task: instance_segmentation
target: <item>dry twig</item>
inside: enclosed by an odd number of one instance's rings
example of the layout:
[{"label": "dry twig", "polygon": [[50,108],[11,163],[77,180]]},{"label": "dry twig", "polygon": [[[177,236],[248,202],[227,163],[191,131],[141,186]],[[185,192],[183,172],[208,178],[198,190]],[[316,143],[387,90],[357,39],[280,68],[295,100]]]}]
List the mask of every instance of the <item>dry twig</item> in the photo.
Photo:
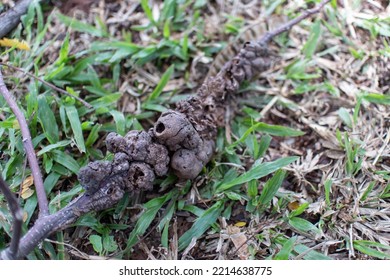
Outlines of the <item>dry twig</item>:
[{"label": "dry twig", "polygon": [[11,242],[9,250],[4,251],[4,255],[0,255],[0,259],[16,259],[18,255],[18,250],[21,234],[22,225],[23,221],[23,215],[22,211],[19,206],[18,201],[5,182],[1,176],[0,178],[0,189],[3,193],[7,201],[13,217],[13,230]]},{"label": "dry twig", "polygon": [[20,126],[21,131],[23,138],[22,142],[26,151],[27,158],[31,169],[37,193],[38,202],[39,206],[39,212],[40,216],[45,216],[49,214],[48,206],[48,202],[44,187],[42,176],[37,159],[35,153],[31,138],[30,132],[28,128],[27,122],[23,113],[19,108],[14,98],[4,83],[3,76],[0,69],[0,92],[15,115]]}]

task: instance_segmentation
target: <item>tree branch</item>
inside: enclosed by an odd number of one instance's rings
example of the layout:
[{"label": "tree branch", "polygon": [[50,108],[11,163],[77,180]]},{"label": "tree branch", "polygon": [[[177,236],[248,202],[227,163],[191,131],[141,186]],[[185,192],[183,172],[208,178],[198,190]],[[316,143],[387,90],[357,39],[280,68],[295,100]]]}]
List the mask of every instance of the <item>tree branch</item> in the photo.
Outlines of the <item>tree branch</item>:
[{"label": "tree branch", "polygon": [[36,189],[39,207],[39,216],[45,216],[49,214],[48,206],[48,202],[44,187],[42,176],[37,159],[35,153],[31,138],[30,132],[24,115],[20,109],[19,109],[15,100],[11,93],[8,90],[4,82],[3,77],[1,70],[0,71],[0,92],[15,115],[20,126],[21,131],[23,138],[23,144],[26,151],[27,158],[31,169]]},{"label": "tree branch", "polygon": [[4,13],[0,15],[0,38],[4,37],[7,34],[15,28],[19,23],[21,16],[25,14],[27,11],[29,6],[33,0],[21,0],[17,2],[15,6]]},{"label": "tree branch", "polygon": [[315,7],[311,9],[307,10],[305,10],[303,14],[295,18],[274,30],[267,32],[266,33],[258,42],[258,43],[263,44],[267,44],[273,38],[282,33],[286,32],[292,28],[295,25],[305,19],[319,12],[323,7],[325,5],[331,1],[332,0],[323,0],[322,2]]},{"label": "tree branch", "polygon": [[11,213],[13,217],[12,235],[11,244],[8,250],[4,253],[3,259],[16,259],[18,255],[18,251],[21,234],[23,213],[19,206],[18,201],[15,197],[13,193],[10,191],[8,186],[0,175],[0,189],[3,193],[8,203]]}]

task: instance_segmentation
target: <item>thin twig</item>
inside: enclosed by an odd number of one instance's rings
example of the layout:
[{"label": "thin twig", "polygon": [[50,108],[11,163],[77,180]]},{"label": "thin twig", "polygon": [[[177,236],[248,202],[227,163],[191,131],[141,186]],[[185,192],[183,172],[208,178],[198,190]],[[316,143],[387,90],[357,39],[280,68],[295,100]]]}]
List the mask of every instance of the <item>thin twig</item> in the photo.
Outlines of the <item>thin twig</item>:
[{"label": "thin twig", "polygon": [[81,251],[77,248],[70,244],[64,243],[66,242],[61,242],[54,240],[52,240],[47,238],[43,240],[45,240],[45,241],[55,244],[65,246],[70,248],[76,251],[82,256],[86,259],[90,259],[88,254],[85,253]]},{"label": "thin twig", "polygon": [[331,1],[329,0],[324,0],[318,5],[312,9],[306,10],[305,10],[303,14],[293,19],[285,24],[274,30],[265,33],[265,34],[258,42],[262,44],[267,44],[270,40],[276,36],[289,30],[295,25],[314,14],[318,13],[323,7],[325,5]]},{"label": "thin twig", "polygon": [[73,95],[66,91],[42,79],[32,74],[21,68],[11,65],[7,63],[0,62],[0,65],[2,65],[10,68],[17,71],[21,72],[26,75],[32,78],[37,80],[43,84],[58,92],[68,96],[74,98],[80,102],[85,106],[90,109],[94,107],[89,103],[80,98],[80,97]]},{"label": "thin twig", "polygon": [[16,259],[18,254],[18,249],[21,236],[22,223],[23,215],[22,211],[19,206],[18,201],[14,195],[10,190],[8,186],[0,175],[0,189],[3,193],[7,201],[13,217],[13,229],[11,243],[8,253],[8,259]]},{"label": "thin twig", "polygon": [[24,115],[18,107],[17,103],[12,95],[9,91],[4,82],[3,77],[1,70],[0,71],[0,92],[15,115],[20,126],[21,131],[23,138],[23,144],[25,148],[27,157],[33,177],[37,194],[38,201],[39,207],[40,215],[45,216],[49,214],[48,206],[48,202],[44,187],[42,176],[31,139],[31,135]]}]

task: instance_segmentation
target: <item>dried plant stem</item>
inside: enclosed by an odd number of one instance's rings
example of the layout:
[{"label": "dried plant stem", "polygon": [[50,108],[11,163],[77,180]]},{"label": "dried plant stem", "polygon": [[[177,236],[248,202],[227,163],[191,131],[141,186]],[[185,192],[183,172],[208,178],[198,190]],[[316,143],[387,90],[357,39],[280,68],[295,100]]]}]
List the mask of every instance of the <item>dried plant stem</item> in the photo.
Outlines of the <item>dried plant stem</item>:
[{"label": "dried plant stem", "polygon": [[302,15],[299,16],[295,18],[276,29],[268,32],[258,41],[258,43],[263,44],[267,44],[270,40],[276,36],[289,30],[295,25],[298,23],[314,14],[318,13],[323,7],[325,5],[331,1],[332,0],[325,0],[320,3],[320,4],[313,8],[308,10],[305,10]]},{"label": "dried plant stem", "polygon": [[0,92],[15,115],[20,126],[21,132],[24,140],[22,140],[33,177],[38,199],[39,209],[39,216],[45,216],[49,214],[48,206],[48,202],[44,187],[42,175],[39,166],[35,153],[31,138],[30,132],[28,128],[27,122],[23,113],[18,107],[16,102],[14,98],[4,83],[3,76],[0,69]]},{"label": "dried plant stem", "polygon": [[16,259],[18,255],[18,251],[21,234],[23,213],[19,206],[18,202],[16,198],[9,188],[5,181],[0,176],[0,189],[3,193],[7,201],[13,217],[13,229],[11,243],[8,251],[5,251],[8,253],[2,258],[7,259]]},{"label": "dried plant stem", "polygon": [[94,107],[93,106],[84,100],[77,96],[73,95],[66,91],[42,79],[28,72],[21,68],[11,65],[7,63],[0,62],[0,65],[2,65],[10,68],[23,73],[24,74],[32,78],[37,80],[43,84],[60,93],[66,95],[75,99],[82,103],[85,106],[90,109]]}]

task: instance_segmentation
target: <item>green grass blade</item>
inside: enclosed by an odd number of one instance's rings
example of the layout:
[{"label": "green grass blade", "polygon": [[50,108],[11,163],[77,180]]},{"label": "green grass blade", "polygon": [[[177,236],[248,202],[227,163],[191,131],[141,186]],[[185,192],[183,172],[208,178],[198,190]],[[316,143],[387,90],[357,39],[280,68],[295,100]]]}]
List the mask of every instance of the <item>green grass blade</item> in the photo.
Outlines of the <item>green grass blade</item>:
[{"label": "green grass blade", "polygon": [[77,162],[74,158],[67,154],[61,151],[57,150],[52,150],[53,160],[65,167],[74,173],[77,174],[80,168],[79,164]]},{"label": "green grass blade", "polygon": [[360,199],[360,201],[365,201],[372,190],[376,184],[376,183],[377,182],[373,181],[371,182],[370,182],[368,186],[365,190]]},{"label": "green grass blade", "polygon": [[168,238],[169,228],[169,223],[166,223],[163,229],[161,236],[161,244],[164,248],[168,248],[168,244],[169,242],[168,243],[169,236]]},{"label": "green grass blade", "polygon": [[288,260],[291,253],[293,251],[294,245],[297,239],[296,235],[295,237],[292,237],[286,241],[280,251],[275,255],[274,259],[277,260]]},{"label": "green grass blade", "polygon": [[102,37],[105,35],[103,30],[97,28],[89,24],[80,21],[74,18],[69,17],[59,13],[58,12],[57,16],[59,20],[67,26],[77,31],[84,33],[88,33],[94,36],[98,37]]},{"label": "green grass blade", "polygon": [[310,250],[310,248],[304,245],[300,244],[296,244],[294,248],[294,251],[299,254],[301,254],[305,253],[303,257],[304,260],[331,260],[333,259],[321,253],[314,250]]},{"label": "green grass blade", "polygon": [[154,25],[156,25],[156,22],[155,22],[151,8],[150,8],[148,0],[141,0],[141,4],[142,8],[143,9],[145,14],[150,21]]},{"label": "green grass blade", "polygon": [[390,95],[388,94],[384,95],[380,94],[372,93],[371,94],[367,94],[363,96],[363,100],[364,99],[369,102],[374,103],[388,105],[390,105]]},{"label": "green grass blade", "polygon": [[287,127],[276,125],[272,125],[261,122],[258,122],[254,124],[248,129],[247,129],[239,139],[227,147],[227,151],[230,151],[239,144],[244,142],[250,134],[254,132],[254,131],[261,132],[276,136],[291,137],[301,136],[305,133],[304,132]]},{"label": "green grass blade", "polygon": [[390,259],[390,253],[384,253],[375,248],[381,248],[386,250],[389,252],[390,250],[390,246],[384,245],[383,244],[372,241],[362,240],[354,240],[353,243],[354,248],[364,254],[381,259]]},{"label": "green grass blade", "polygon": [[267,151],[272,139],[272,137],[270,135],[266,134],[261,137],[259,145],[258,150],[255,155],[256,160],[257,159],[264,156],[265,152]]},{"label": "green grass blade", "polygon": [[38,118],[41,125],[43,129],[45,135],[51,144],[56,144],[59,140],[59,134],[58,127],[54,114],[52,110],[49,106],[45,97],[43,96],[39,96],[38,99],[38,108],[39,106],[38,114]]},{"label": "green grass blade", "polygon": [[141,105],[141,108],[145,110],[154,111],[162,113],[166,111],[168,109],[162,105],[158,104],[150,103],[145,103]]},{"label": "green grass blade", "polygon": [[84,140],[82,129],[78,112],[75,106],[66,106],[65,108],[67,116],[71,126],[76,144],[81,153],[85,153],[86,150]]},{"label": "green grass blade", "polygon": [[309,207],[309,203],[307,202],[302,204],[298,207],[298,208],[292,211],[291,212],[288,216],[289,216],[289,218],[295,217],[300,215]]},{"label": "green grass blade", "polygon": [[221,201],[216,202],[213,206],[208,209],[199,217],[197,219],[190,229],[183,234],[179,239],[179,251],[184,250],[190,243],[193,238],[199,238],[212,224],[216,222],[216,221],[220,215],[224,205],[224,201],[220,200]]},{"label": "green grass blade", "polygon": [[50,201],[49,206],[50,213],[54,213],[58,211],[59,205],[61,206],[59,207],[64,207],[65,205],[69,203],[69,202],[72,198],[80,193],[83,189],[79,184],[78,186],[73,188],[69,191],[65,192],[62,192],[57,195]]},{"label": "green grass blade", "polygon": [[278,125],[272,125],[260,122],[256,124],[256,131],[259,132],[267,133],[271,135],[277,136],[288,137],[292,137],[301,136],[305,134],[304,132],[287,127]]},{"label": "green grass blade", "polygon": [[174,65],[171,65],[165,72],[162,76],[159,82],[156,87],[150,95],[148,99],[150,101],[156,99],[162,92],[164,88],[165,87],[174,71]]},{"label": "green grass blade", "polygon": [[258,184],[257,180],[252,180],[248,182],[248,184],[247,193],[250,198],[253,198],[257,196],[258,192]]},{"label": "green grass blade", "polygon": [[56,63],[58,65],[65,62],[68,58],[69,50],[69,40],[70,34],[71,33],[67,32],[66,36],[63,42],[60,50],[59,57]]},{"label": "green grass blade", "polygon": [[318,44],[319,39],[321,35],[321,21],[317,19],[313,25],[312,25],[309,37],[303,48],[303,54],[304,52],[306,58],[311,58],[315,52]]},{"label": "green grass blade", "polygon": [[153,199],[148,202],[144,205],[145,209],[144,213],[138,219],[134,229],[131,233],[127,242],[127,246],[125,251],[127,251],[138,242],[140,236],[144,234],[154,219],[157,213],[165,203],[171,199],[173,195],[177,192],[177,190],[173,190],[163,196]]},{"label": "green grass blade", "polygon": [[286,173],[286,171],[282,170],[278,170],[272,178],[266,182],[260,196],[259,201],[262,205],[268,205],[271,201],[280,187],[285,177]]},{"label": "green grass blade", "polygon": [[125,124],[126,126],[125,118],[122,112],[120,112],[116,110],[111,110],[110,113],[113,116],[116,126],[117,133],[123,136],[125,135],[125,128],[126,130]]},{"label": "green grass blade", "polygon": [[90,235],[89,238],[89,240],[93,247],[94,251],[100,254],[102,253],[103,249],[103,245],[101,236],[97,235]]},{"label": "green grass blade", "polygon": [[242,184],[248,182],[252,180],[261,178],[270,174],[280,169],[297,160],[300,157],[295,156],[289,157],[279,159],[272,162],[263,163],[252,167],[249,171],[234,179],[229,182],[222,183],[221,185],[217,187],[217,193],[219,193],[229,189],[234,186]]},{"label": "green grass blade", "polygon": [[119,100],[122,96],[122,94],[120,93],[114,93],[112,94],[98,98],[91,102],[89,103],[96,109],[104,108],[108,111],[107,107]]},{"label": "green grass blade", "polygon": [[101,124],[98,124],[94,125],[90,132],[86,141],[85,142],[86,147],[91,147],[99,137],[99,134],[98,134],[102,126]]},{"label": "green grass blade", "polygon": [[330,179],[327,179],[324,184],[325,192],[325,196],[326,204],[329,208],[330,204],[330,199],[331,187],[333,183],[334,182]]},{"label": "green grass blade", "polygon": [[289,223],[292,227],[301,232],[311,233],[320,234],[321,232],[317,227],[310,222],[304,219],[297,217],[293,217],[289,219]]},{"label": "green grass blade", "polygon": [[157,225],[157,229],[161,232],[161,231],[166,224],[169,224],[170,221],[173,216],[174,213],[176,209],[176,205],[175,200],[172,199],[167,208],[166,209],[166,213],[164,217],[162,217],[160,222],[158,226]]},{"label": "green grass blade", "polygon": [[352,128],[352,120],[351,116],[347,110],[343,107],[342,107],[338,110],[338,114],[341,119],[348,127]]},{"label": "green grass blade", "polygon": [[64,141],[60,141],[54,144],[51,144],[45,147],[37,153],[37,156],[40,156],[54,149],[56,149],[60,147],[63,147],[68,145],[73,141],[69,140],[62,140]]}]

